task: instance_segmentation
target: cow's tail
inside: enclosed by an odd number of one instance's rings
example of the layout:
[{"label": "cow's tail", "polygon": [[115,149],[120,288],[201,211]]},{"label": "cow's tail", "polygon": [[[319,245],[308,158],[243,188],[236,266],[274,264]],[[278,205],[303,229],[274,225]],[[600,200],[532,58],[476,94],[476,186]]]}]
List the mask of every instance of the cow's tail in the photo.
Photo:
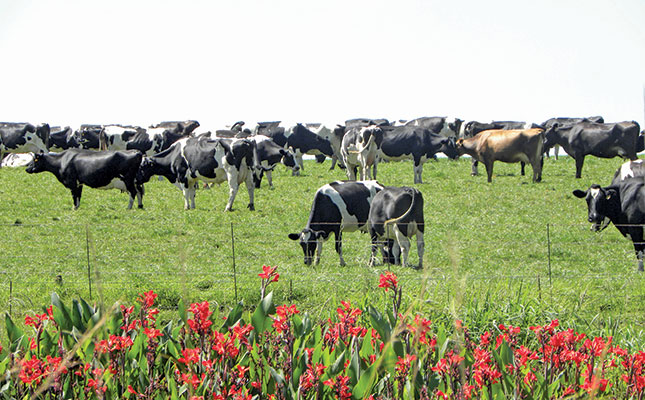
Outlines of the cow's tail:
[{"label": "cow's tail", "polygon": [[108,150],[107,137],[107,136],[104,129],[101,129],[100,133],[99,134],[99,150],[103,151],[104,150]]},{"label": "cow's tail", "polygon": [[413,188],[407,187],[403,189],[405,189],[407,193],[411,196],[411,203],[407,211],[402,215],[398,217],[387,220],[384,223],[384,230],[388,230],[388,225],[392,224],[396,224],[409,216],[415,208],[418,190]]}]

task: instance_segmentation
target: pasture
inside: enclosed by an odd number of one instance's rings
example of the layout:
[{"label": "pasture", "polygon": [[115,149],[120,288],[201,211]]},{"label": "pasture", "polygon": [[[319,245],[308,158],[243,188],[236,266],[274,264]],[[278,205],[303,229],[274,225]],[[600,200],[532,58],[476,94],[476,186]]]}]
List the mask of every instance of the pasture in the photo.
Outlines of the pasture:
[{"label": "pasture", "polygon": [[[292,177],[281,165],[274,170],[274,191],[264,185],[256,191],[255,212],[247,211],[248,196],[244,187],[240,189],[231,214],[223,211],[229,194],[226,185],[198,191],[195,210],[184,211],[182,194],[166,181],[152,180],[145,186],[144,210],[126,210],[127,194],[85,188],[79,211],[73,211],[71,194],[49,173],[28,176],[23,168],[0,170],[0,305],[17,317],[48,303],[53,290],[67,302],[79,296],[92,301],[111,304],[119,299],[131,304],[142,291],[155,290],[162,309],[161,320],[172,317],[179,301],[207,300],[225,310],[237,300],[253,306],[259,299],[259,273],[263,264],[277,265],[281,280],[274,286],[277,304],[292,303],[321,320],[343,299],[360,306],[367,298],[385,301],[377,279],[387,266],[367,267],[371,249],[368,234],[345,233],[343,247],[347,267],[340,267],[332,240],[325,244],[320,265],[304,266],[300,246],[286,237],[288,233],[301,231],[307,220],[314,192],[320,185],[346,177],[343,170],[329,171],[329,159],[323,165],[307,160],[301,177]],[[519,165],[496,163],[492,184],[487,183],[483,167],[478,177],[470,177],[470,158],[453,161],[443,159],[425,164],[423,184],[414,185],[411,162],[379,164],[378,181],[384,185],[415,186],[424,194],[426,226],[424,271],[391,267],[403,286],[403,305],[423,310],[434,321],[460,319],[475,330],[489,329],[496,322],[528,327],[557,317],[564,328],[571,326],[592,335],[614,336],[623,346],[642,348],[645,344],[645,278],[637,272],[631,241],[622,237],[613,226],[598,234],[590,233],[585,202],[571,195],[573,188],[585,189],[592,183],[608,184],[622,160],[587,157],[581,180],[574,179],[575,167],[571,157],[545,159],[542,183],[532,184],[528,167],[526,176],[519,176]],[[411,263],[417,263],[416,246],[412,244]]]}]

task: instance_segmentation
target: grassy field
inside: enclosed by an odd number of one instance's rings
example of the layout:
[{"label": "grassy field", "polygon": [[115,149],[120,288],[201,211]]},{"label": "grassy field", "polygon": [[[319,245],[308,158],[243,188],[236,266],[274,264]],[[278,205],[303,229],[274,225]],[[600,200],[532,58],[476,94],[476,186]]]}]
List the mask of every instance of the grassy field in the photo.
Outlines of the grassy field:
[{"label": "grassy field", "polygon": [[[263,264],[278,265],[281,278],[275,289],[277,302],[292,302],[321,320],[333,312],[341,299],[358,304],[386,301],[377,281],[386,266],[366,267],[370,251],[369,236],[358,233],[344,234],[344,255],[348,265],[340,268],[332,241],[325,244],[321,264],[309,267],[303,264],[301,248],[286,235],[301,230],[306,222],[315,190],[325,183],[346,177],[340,169],[329,171],[329,160],[321,165],[309,160],[301,177],[293,177],[279,166],[274,173],[275,191],[264,187],[256,192],[256,212],[247,211],[247,190],[240,190],[231,213],[223,212],[228,194],[226,185],[197,192],[196,210],[184,211],[182,194],[166,181],[153,180],[146,185],[145,210],[126,210],[127,195],[114,191],[84,190],[80,209],[73,212],[71,195],[51,174],[27,175],[23,169],[0,169],[0,305],[18,319],[48,303],[52,290],[68,301],[81,295],[93,301],[132,303],[141,291],[157,291],[164,318],[172,318],[178,301],[208,300],[225,311],[238,300],[253,306],[259,299],[259,272]],[[425,164],[424,184],[416,185],[424,194],[426,223],[424,271],[391,267],[404,287],[404,304],[425,311],[434,321],[458,318],[478,332],[497,322],[525,326],[559,318],[562,325],[597,335],[610,335],[625,346],[645,347],[645,277],[637,273],[632,244],[611,227],[599,234],[590,233],[586,217],[586,203],[570,194],[574,188],[586,189],[591,183],[607,184],[622,161],[587,158],[582,179],[574,180],[574,161],[567,157],[545,160],[542,184],[531,184],[529,176],[519,176],[519,165],[496,164],[492,185],[487,183],[485,175],[470,177],[470,159],[454,161],[443,159]],[[385,185],[413,185],[411,162],[380,164],[378,180]],[[412,263],[418,261],[413,244]]]}]

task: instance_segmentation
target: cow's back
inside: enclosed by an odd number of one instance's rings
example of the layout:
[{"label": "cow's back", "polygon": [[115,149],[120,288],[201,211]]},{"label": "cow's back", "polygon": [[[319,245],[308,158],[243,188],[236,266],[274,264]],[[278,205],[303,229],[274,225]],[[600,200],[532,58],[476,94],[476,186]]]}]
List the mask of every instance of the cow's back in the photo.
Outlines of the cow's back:
[{"label": "cow's back", "polygon": [[[348,181],[336,181],[321,187],[316,193],[310,222],[325,223],[340,223],[342,231],[353,231],[359,229],[364,229],[369,217],[369,211],[372,200],[376,194],[382,189],[382,185],[375,181],[364,181],[360,182]],[[323,215],[325,210],[315,209],[322,204],[330,204],[320,197],[327,197],[338,211],[336,220],[332,221],[322,221],[317,219],[316,215]]]}]

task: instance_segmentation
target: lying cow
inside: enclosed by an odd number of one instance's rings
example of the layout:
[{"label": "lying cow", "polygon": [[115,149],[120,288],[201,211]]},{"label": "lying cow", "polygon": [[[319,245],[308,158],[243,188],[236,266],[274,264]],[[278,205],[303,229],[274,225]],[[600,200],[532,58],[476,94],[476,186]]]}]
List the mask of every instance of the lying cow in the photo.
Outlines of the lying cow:
[{"label": "lying cow", "polygon": [[461,138],[457,140],[457,149],[460,154],[468,154],[476,160],[484,163],[487,172],[488,182],[492,182],[493,167],[494,161],[501,161],[507,163],[525,162],[530,163],[533,169],[533,182],[541,182],[542,170],[544,131],[537,128],[524,130],[490,130],[484,131],[471,138],[465,139]]},{"label": "lying cow", "polygon": [[452,159],[458,158],[459,154],[456,149],[455,139],[452,137],[447,137],[433,132],[424,127],[411,125],[412,126],[404,126],[388,127],[384,128],[384,134],[379,153],[379,158],[389,161],[397,161],[405,159],[412,159],[414,163],[414,183],[422,183],[423,164],[430,159],[434,159],[437,153],[442,152]]},{"label": "lying cow", "polygon": [[423,195],[416,189],[408,187],[384,187],[373,199],[369,213],[369,229],[372,242],[372,253],[369,266],[374,266],[377,248],[383,252],[383,242],[392,239],[396,242],[392,249],[395,264],[399,264],[399,248],[401,255],[401,262],[403,267],[407,266],[410,247],[410,238],[416,235],[420,270],[423,264],[424,244],[424,228]]},{"label": "lying cow", "polygon": [[0,123],[0,161],[5,153],[26,153],[30,152],[37,153],[43,153],[48,151],[48,145],[50,129],[49,124],[43,124],[36,126],[29,123]]},{"label": "lying cow", "polygon": [[602,158],[612,158],[618,156],[632,160],[637,158],[637,150],[640,127],[636,122],[629,121],[617,123],[596,123],[585,121],[577,124],[560,126],[556,125],[548,129],[545,134],[545,141],[544,146],[547,150],[555,145],[560,145],[566,153],[575,159],[576,167],[576,178],[581,178],[581,173],[586,155],[591,155]]},{"label": "lying cow", "polygon": [[198,138],[189,137],[179,140],[167,149],[157,154],[143,158],[137,177],[137,181],[142,184],[148,181],[154,175],[164,176],[172,183],[182,190],[184,197],[184,209],[195,209],[195,195],[198,181],[221,183],[227,180],[229,187],[229,199],[226,206],[225,211],[232,211],[232,206],[241,182],[246,184],[249,196],[248,208],[254,211],[254,184],[252,176],[255,165],[254,148],[254,142],[244,139],[239,140]]},{"label": "lying cow", "polygon": [[643,257],[645,249],[645,243],[643,237],[643,224],[645,224],[645,181],[642,176],[629,178],[607,187],[602,187],[595,184],[585,191],[574,189],[573,194],[579,198],[585,198],[588,206],[588,219],[592,224],[592,231],[600,231],[606,227],[604,223],[605,217],[610,220],[623,236],[628,237],[632,240],[638,262],[638,270],[643,272]]},{"label": "lying cow", "polygon": [[294,241],[299,241],[304,253],[304,263],[309,266],[313,260],[316,265],[319,263],[322,251],[322,244],[334,233],[336,250],[339,255],[341,267],[345,265],[342,252],[342,233],[359,230],[363,232],[367,232],[368,215],[373,198],[384,187],[375,181],[349,182],[337,181],[325,185],[318,189],[315,194],[308,222],[304,229],[299,233],[292,233],[287,236]]},{"label": "lying cow", "polygon": [[360,180],[365,180],[376,179],[379,149],[383,141],[383,128],[375,125],[371,125],[366,127],[355,127],[350,129],[345,135],[342,140],[341,153],[343,161],[346,167],[346,173],[349,180],[356,180],[356,169],[358,168]]},{"label": "lying cow", "polygon": [[35,154],[33,162],[27,167],[26,172],[31,174],[46,171],[53,173],[60,182],[71,191],[75,210],[79,208],[82,193],[83,185],[100,189],[117,189],[128,192],[130,196],[128,209],[132,208],[135,196],[138,200],[138,207],[143,208],[142,199],[144,192],[143,186],[134,182],[142,159],[142,154],[137,151],[103,151],[99,152],[85,149],[69,149],[58,153]]}]

